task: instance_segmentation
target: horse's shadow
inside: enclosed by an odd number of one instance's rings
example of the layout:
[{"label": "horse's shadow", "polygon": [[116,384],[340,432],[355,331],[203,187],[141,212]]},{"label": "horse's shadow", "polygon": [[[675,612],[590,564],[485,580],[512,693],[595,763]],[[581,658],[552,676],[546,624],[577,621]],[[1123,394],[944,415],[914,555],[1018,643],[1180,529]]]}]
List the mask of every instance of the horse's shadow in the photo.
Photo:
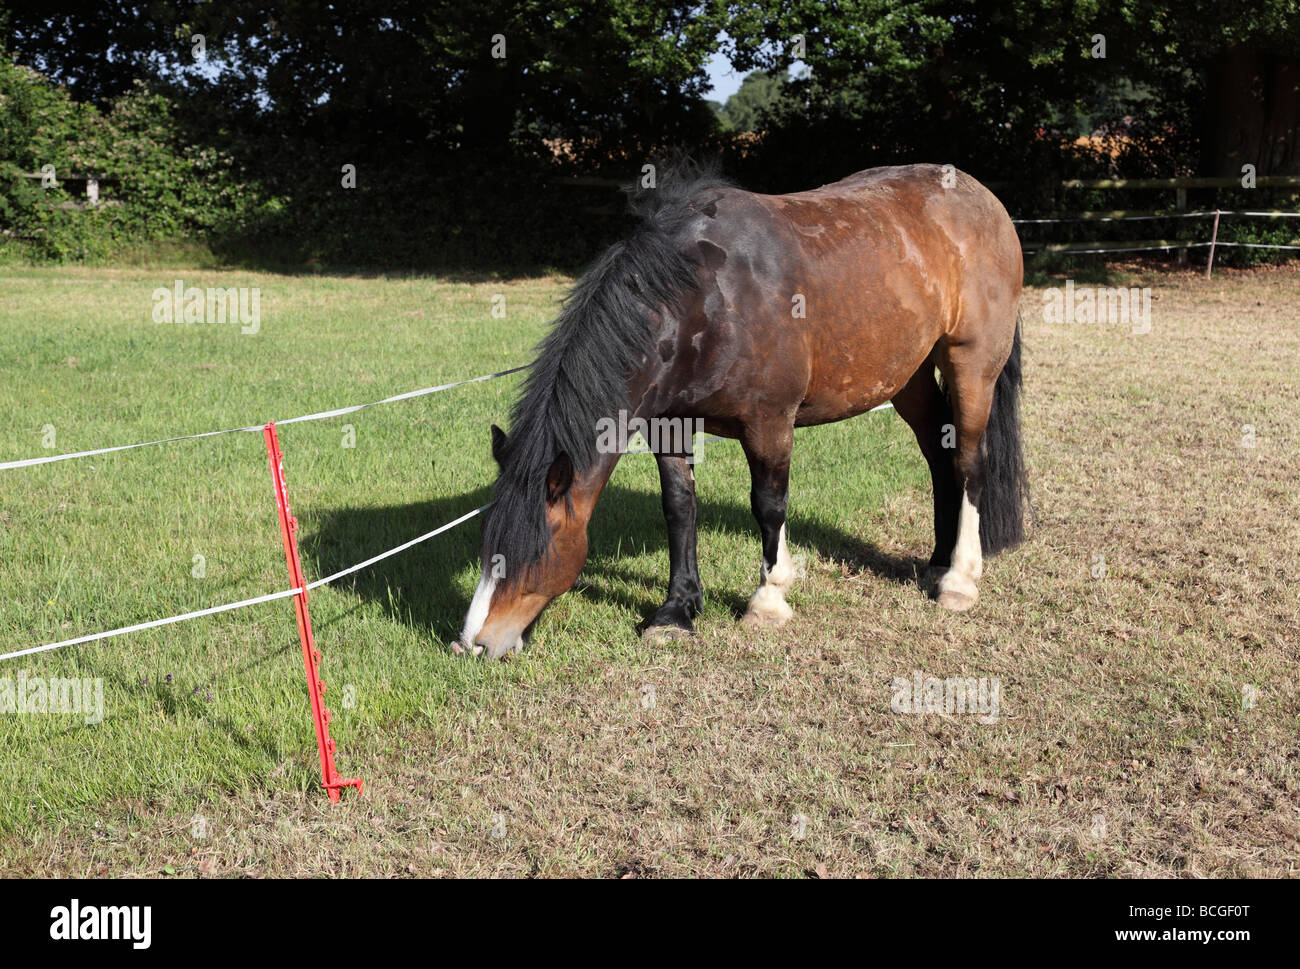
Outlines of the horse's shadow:
[{"label": "horse's shadow", "polygon": [[[468,566],[478,569],[480,532],[477,520],[473,520],[341,580],[336,586],[350,589],[362,598],[380,603],[393,618],[449,643],[459,632],[469,599],[455,578]],[[631,566],[613,554],[617,548],[655,552],[668,544],[659,494],[610,484],[589,528],[590,556],[579,581],[598,594],[645,616],[660,605],[667,586],[667,568]],[[321,574],[331,574],[423,534],[490,500],[490,488],[481,488],[468,494],[394,506],[338,509],[326,512],[302,540],[303,550]],[[797,544],[825,558],[844,563],[852,572],[866,571],[898,583],[913,582],[924,567],[924,559],[887,554],[874,545],[820,521],[794,515],[790,531],[797,536]],[[753,539],[753,561],[759,561],[758,528],[747,505],[713,499],[699,506],[699,528],[745,535]],[[734,615],[741,615],[750,590],[712,590],[705,596],[722,594]]]}]

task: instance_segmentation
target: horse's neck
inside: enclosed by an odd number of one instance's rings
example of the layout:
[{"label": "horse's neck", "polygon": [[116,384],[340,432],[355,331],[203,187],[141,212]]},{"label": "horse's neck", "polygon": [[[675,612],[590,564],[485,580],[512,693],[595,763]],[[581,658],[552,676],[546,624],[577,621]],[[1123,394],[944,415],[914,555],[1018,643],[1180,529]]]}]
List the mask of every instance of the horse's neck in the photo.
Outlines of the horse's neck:
[{"label": "horse's neck", "polygon": [[571,491],[576,509],[582,516],[584,520],[588,521],[622,454],[618,453],[600,453],[591,467],[576,476]]},{"label": "horse's neck", "polygon": [[[585,496],[588,515],[594,507],[624,452],[621,446],[609,447],[599,447],[598,433],[598,453],[595,461],[587,470],[577,475],[574,490],[575,494]],[[611,421],[613,433],[604,435],[607,442],[612,437],[615,442],[622,443],[623,429],[637,419],[649,420],[652,416],[655,395],[649,387],[634,387],[630,389],[628,408],[605,416],[605,420]]]}]

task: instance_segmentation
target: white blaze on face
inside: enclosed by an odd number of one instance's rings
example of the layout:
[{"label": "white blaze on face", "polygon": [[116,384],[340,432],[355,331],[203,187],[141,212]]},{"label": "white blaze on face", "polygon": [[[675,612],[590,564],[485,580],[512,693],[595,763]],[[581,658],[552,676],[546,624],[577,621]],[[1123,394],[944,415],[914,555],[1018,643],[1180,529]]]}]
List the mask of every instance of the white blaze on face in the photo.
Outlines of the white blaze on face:
[{"label": "white blaze on face", "polygon": [[461,636],[462,646],[473,651],[475,638],[481,630],[488,616],[492,598],[498,579],[490,575],[486,567],[481,575],[480,581],[467,613]]}]

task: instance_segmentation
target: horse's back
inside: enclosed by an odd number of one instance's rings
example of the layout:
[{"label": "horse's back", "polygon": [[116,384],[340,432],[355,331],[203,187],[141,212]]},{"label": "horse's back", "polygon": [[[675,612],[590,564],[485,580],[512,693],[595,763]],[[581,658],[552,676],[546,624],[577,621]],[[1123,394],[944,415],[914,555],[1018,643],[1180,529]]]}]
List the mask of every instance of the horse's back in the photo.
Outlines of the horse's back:
[{"label": "horse's back", "polygon": [[[999,199],[977,180],[949,165],[916,164],[868,169],[815,189],[778,196],[759,197],[799,228],[825,221],[827,215],[845,220],[843,238],[864,245],[887,243],[896,232],[942,231],[962,259],[996,260],[1008,265],[1020,265],[1020,246],[1014,226]],[[943,246],[928,256],[935,261],[953,253]],[[878,257],[887,257],[887,252],[877,252]]]},{"label": "horse's back", "polygon": [[985,340],[995,344],[994,356],[1010,345],[1022,277],[1020,245],[1014,227],[999,200],[975,179],[948,166],[922,164],[869,169],[816,189],[783,195],[765,195],[733,189],[718,190],[700,204],[701,218],[686,241],[708,267],[699,312],[746,379],[768,386],[798,388],[798,423],[808,424],[841,419],[892,398],[942,339]]}]

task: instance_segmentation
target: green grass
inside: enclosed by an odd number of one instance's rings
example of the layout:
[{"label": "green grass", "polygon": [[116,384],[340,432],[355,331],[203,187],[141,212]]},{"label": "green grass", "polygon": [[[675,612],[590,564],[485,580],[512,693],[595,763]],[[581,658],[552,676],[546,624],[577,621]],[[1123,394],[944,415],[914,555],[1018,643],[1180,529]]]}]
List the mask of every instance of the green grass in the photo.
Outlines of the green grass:
[{"label": "green grass", "polygon": [[[287,276],[213,271],[6,269],[0,277],[0,460],[109,446],[280,419],[503,369],[529,360],[567,282],[560,278],[468,283],[417,278]],[[73,715],[0,716],[0,832],[96,823],[105,803],[204,804],[225,794],[321,797],[292,606],[283,601],[3,663],[0,675],[102,677],[106,717],[94,726]],[[455,658],[449,649],[477,577],[477,524],[472,522],[313,595],[310,601],[342,771],[372,777],[380,759],[402,759],[402,737],[424,730],[448,742],[467,713],[510,706],[538,683],[581,683],[642,653],[633,625],[658,604],[668,574],[655,468],[649,456],[628,456],[619,466],[592,524],[592,553],[579,588],[549,609],[521,661],[490,665]],[[281,590],[287,583],[262,436],[235,434],[0,473],[0,651],[18,649]],[[519,378],[510,377],[322,422],[284,427],[280,434],[292,507],[301,524],[304,569],[310,580],[390,548],[485,502],[494,473],[488,445],[489,423],[504,423]],[[925,487],[925,469],[905,427],[889,412],[798,433],[792,487],[792,538],[824,559],[864,560],[874,553],[859,537],[890,495]],[[759,554],[743,460],[734,442],[707,444],[697,470],[701,505],[701,568],[707,599],[702,624],[727,625],[753,588]],[[243,336],[237,326],[154,324],[151,292],[179,277],[194,285],[261,288],[261,332]],[[833,600],[816,586],[791,596],[795,607],[817,611]],[[489,314],[494,294],[507,298],[503,320]],[[47,424],[56,432],[54,449],[41,447]],[[355,428],[355,448],[342,447],[348,424]],[[206,574],[194,578],[195,556],[203,556]]]}]

